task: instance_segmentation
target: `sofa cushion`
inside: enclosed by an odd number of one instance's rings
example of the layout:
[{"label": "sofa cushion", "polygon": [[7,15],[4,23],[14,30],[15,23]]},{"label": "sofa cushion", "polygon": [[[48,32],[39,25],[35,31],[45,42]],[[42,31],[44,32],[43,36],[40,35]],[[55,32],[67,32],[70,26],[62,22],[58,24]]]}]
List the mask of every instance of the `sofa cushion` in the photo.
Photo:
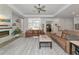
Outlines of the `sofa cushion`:
[{"label": "sofa cushion", "polygon": [[62,31],[60,31],[56,33],[57,36],[61,37]]},{"label": "sofa cushion", "polygon": [[79,36],[73,35],[67,35],[65,38],[69,40],[79,40]]}]

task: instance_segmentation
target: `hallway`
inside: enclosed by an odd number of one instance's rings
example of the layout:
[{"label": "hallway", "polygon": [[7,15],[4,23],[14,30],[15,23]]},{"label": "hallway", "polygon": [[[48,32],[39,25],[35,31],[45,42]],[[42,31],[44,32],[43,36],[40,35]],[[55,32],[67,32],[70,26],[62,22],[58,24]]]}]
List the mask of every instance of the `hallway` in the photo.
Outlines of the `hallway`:
[{"label": "hallway", "polygon": [[38,44],[38,39],[36,38],[31,37],[29,38],[21,38],[23,37],[19,38],[11,43],[1,48],[0,49],[0,54],[3,55],[67,55],[67,53],[63,51],[63,49],[58,46],[53,40],[52,42],[52,49],[51,49],[48,47],[42,47],[41,49],[37,48],[39,47]]}]

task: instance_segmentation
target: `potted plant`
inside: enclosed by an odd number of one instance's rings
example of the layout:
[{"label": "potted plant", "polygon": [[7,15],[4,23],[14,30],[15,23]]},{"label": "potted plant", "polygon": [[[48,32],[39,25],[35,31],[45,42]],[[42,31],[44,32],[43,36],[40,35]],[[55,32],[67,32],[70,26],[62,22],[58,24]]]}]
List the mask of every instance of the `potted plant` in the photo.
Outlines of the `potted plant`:
[{"label": "potted plant", "polygon": [[20,29],[17,27],[12,33],[12,35],[16,36],[20,36],[21,32],[22,33],[21,29]]}]

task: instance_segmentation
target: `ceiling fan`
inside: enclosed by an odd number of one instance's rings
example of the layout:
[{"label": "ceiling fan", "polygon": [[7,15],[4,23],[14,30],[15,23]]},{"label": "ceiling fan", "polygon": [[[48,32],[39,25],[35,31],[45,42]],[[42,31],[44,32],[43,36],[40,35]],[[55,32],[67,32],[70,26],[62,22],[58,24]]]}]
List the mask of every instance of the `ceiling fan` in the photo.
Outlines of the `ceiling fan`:
[{"label": "ceiling fan", "polygon": [[46,11],[45,8],[47,6],[44,5],[38,4],[35,6],[34,7],[38,13],[45,12]]}]

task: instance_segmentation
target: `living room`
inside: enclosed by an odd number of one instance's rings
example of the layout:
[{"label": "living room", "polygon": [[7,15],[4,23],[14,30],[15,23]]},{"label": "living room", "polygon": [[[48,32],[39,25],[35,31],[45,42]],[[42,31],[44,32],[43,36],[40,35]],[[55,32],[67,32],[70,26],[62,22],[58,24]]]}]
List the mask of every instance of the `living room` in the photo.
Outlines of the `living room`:
[{"label": "living room", "polygon": [[[77,4],[1,4],[0,7],[0,15],[1,13],[0,18],[0,54],[2,55],[6,54],[7,56],[8,54],[11,55],[11,54],[14,55],[21,54],[26,55],[30,54],[35,55],[33,54],[40,55],[38,54],[45,55],[62,55],[75,54],[79,54],[78,48],[79,48],[77,43],[79,42],[78,40],[79,36],[78,30],[79,32],[79,10],[78,12],[79,8],[79,5]],[[41,42],[40,38],[40,34],[42,36],[46,36],[46,38],[43,38],[46,39],[47,39],[47,36],[49,40],[43,40],[45,41]],[[52,46],[52,48],[51,50],[49,47],[43,47],[40,45],[42,45]],[[51,44],[51,40],[53,41],[52,44],[52,45]],[[74,40],[76,43],[76,44],[73,42]],[[44,43],[42,44],[38,44],[40,43]],[[41,47],[39,50],[39,46]],[[46,44],[48,43],[50,43],[50,44]],[[50,41],[50,42],[47,42],[49,41]],[[55,50],[56,48],[56,52]],[[72,47],[73,46],[75,47]]]}]

